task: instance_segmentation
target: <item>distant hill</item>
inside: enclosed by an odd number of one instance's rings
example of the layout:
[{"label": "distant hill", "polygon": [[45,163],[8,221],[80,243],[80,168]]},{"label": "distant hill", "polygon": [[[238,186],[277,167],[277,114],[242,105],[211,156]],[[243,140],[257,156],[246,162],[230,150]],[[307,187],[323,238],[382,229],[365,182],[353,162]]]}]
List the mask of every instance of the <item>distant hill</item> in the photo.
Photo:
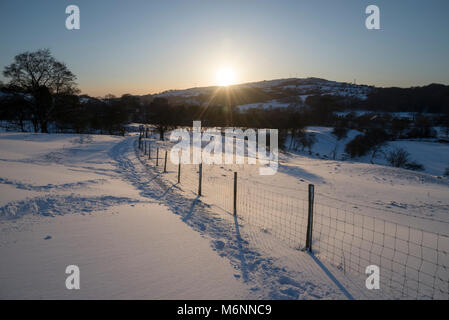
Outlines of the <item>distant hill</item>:
[{"label": "distant hill", "polygon": [[[213,86],[192,88],[180,90],[170,90],[155,94],[136,96],[142,104],[147,104],[157,97],[163,97],[169,100],[169,104],[178,105],[213,106],[230,106],[235,107],[243,111],[254,108],[275,108],[293,106],[303,107],[313,104],[325,104],[328,100],[333,106],[338,105],[338,111],[344,111],[340,108],[348,110],[365,110],[387,112],[412,112],[435,113],[449,113],[449,86],[438,84],[432,84],[420,87],[402,88],[393,87],[389,88],[381,88],[372,86],[341,82],[317,78],[287,78],[239,84],[226,87]],[[84,95],[80,96],[82,103],[98,100],[98,98],[92,98]],[[0,100],[7,98],[9,94],[5,92],[0,92]],[[325,100],[321,101],[317,100],[317,96],[327,96]]]},{"label": "distant hill", "polygon": [[158,94],[141,96],[147,102],[155,97],[163,97],[168,99],[170,103],[175,104],[210,106],[229,105],[237,107],[242,110],[253,108],[285,107],[293,105],[307,105],[307,99],[312,96],[330,96],[341,101],[349,108],[391,112],[410,112],[449,113],[449,86],[438,84],[431,84],[427,86],[406,88],[381,88],[372,86],[341,82],[317,78],[289,78],[239,84],[227,87],[201,87],[182,90],[170,90]]},{"label": "distant hill", "polygon": [[367,96],[373,89],[373,87],[362,85],[332,81],[316,78],[307,78],[303,79],[293,78],[289,78],[240,84],[227,87],[207,87],[193,88],[182,90],[170,90],[152,96],[155,97],[166,97],[171,103],[178,104],[213,105],[222,105],[243,106],[251,104],[265,104],[272,101],[275,104],[288,105],[294,103],[302,104],[309,95],[323,95],[325,94],[365,100]]}]

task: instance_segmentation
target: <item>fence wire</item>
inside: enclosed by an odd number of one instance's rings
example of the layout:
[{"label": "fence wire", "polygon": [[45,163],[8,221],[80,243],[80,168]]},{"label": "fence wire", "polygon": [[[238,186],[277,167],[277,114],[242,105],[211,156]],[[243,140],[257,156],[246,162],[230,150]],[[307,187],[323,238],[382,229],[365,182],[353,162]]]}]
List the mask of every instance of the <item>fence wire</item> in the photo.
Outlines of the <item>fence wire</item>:
[{"label": "fence wire", "polygon": [[[390,296],[396,299],[449,299],[449,236],[430,232],[392,222],[379,218],[328,206],[321,204],[319,196],[313,203],[312,250],[315,255],[345,273],[355,274],[366,280],[366,268],[373,264],[380,268],[380,279],[381,287],[389,289]],[[300,250],[305,249],[308,217],[308,201],[306,191],[294,196],[271,190],[268,185],[244,179],[237,182],[236,205],[238,217],[250,226],[255,227],[263,234],[270,234],[290,247]],[[178,164],[171,162],[169,149],[152,147],[149,141],[139,139],[139,156],[143,157],[161,173],[163,178],[176,185],[182,190],[198,195],[200,165],[181,164],[180,183],[178,183]],[[201,183],[202,201],[218,208],[230,214],[234,213],[234,177],[232,172],[215,175],[209,165],[203,165]],[[165,164],[165,152],[168,158]]]}]

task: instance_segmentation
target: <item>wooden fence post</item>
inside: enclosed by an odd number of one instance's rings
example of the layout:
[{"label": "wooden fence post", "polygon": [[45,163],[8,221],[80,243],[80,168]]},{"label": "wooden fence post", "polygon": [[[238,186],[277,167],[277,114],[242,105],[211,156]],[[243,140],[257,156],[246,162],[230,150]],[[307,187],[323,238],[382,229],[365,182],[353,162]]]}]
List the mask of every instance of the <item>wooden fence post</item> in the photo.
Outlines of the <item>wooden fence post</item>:
[{"label": "wooden fence post", "polygon": [[164,168],[163,172],[166,173],[167,172],[166,167],[167,169],[167,149],[165,152]]},{"label": "wooden fence post", "polygon": [[181,157],[179,157],[178,171],[178,175],[177,179],[178,178],[177,180],[179,185],[180,181],[181,167]]},{"label": "wooden fence post", "polygon": [[201,196],[202,194],[202,163],[200,163],[199,166],[199,180],[198,191],[198,195]]},{"label": "wooden fence post", "polygon": [[158,166],[159,154],[159,147],[157,147],[156,163],[156,166]]},{"label": "wooden fence post", "polygon": [[234,188],[233,209],[233,213],[235,217],[237,214],[237,172],[234,172]]},{"label": "wooden fence post", "polygon": [[313,228],[313,216],[314,196],[314,186],[313,184],[309,184],[308,193],[309,193],[308,202],[308,221],[307,225],[306,244],[306,250],[312,253],[312,238],[313,232],[312,234]]}]

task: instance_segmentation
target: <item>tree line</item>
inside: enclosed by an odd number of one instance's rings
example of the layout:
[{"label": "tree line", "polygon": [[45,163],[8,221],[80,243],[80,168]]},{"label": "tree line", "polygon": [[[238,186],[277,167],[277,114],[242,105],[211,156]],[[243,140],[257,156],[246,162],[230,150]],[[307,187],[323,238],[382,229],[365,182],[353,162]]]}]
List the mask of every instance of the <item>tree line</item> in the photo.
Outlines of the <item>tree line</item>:
[{"label": "tree line", "polygon": [[[419,109],[413,119],[396,118],[388,114],[382,115],[349,113],[341,117],[335,112],[359,108],[368,102],[375,104],[391,97],[390,90],[382,90],[377,93],[378,100],[370,96],[367,102],[361,103],[358,99],[329,95],[311,95],[304,101],[292,99],[289,107],[279,108],[255,108],[243,111],[236,107],[239,95],[233,94],[228,100],[223,92],[216,98],[203,105],[174,104],[162,97],[142,97],[126,94],[119,97],[108,95],[102,98],[95,98],[79,94],[75,76],[64,63],[56,60],[48,49],[26,52],[17,55],[12,63],[4,68],[3,75],[9,79],[8,83],[1,85],[0,118],[14,124],[20,131],[27,131],[26,123],[31,123],[33,131],[46,133],[50,131],[54,132],[124,134],[126,125],[133,122],[153,125],[163,140],[167,131],[176,127],[191,126],[193,121],[201,119],[203,127],[216,127],[271,128],[279,129],[279,145],[288,149],[311,149],[315,139],[303,129],[307,126],[324,126],[335,127],[334,132],[341,136],[349,129],[359,130],[364,135],[348,147],[348,153],[353,157],[367,152],[363,149],[370,149],[388,139],[431,137],[435,135],[433,127],[438,125],[449,129],[449,110],[445,110],[446,114],[436,119],[425,116]],[[257,90],[240,94],[248,99],[263,99],[262,93]],[[435,90],[445,91],[439,85]],[[435,102],[430,98],[430,105]]]}]

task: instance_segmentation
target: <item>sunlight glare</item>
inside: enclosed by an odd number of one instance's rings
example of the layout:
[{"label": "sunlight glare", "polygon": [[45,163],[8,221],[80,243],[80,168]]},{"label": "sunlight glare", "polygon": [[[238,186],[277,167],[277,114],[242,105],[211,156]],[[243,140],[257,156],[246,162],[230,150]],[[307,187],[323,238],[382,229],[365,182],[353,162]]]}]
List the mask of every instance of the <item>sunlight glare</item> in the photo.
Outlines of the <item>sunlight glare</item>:
[{"label": "sunlight glare", "polygon": [[229,68],[221,68],[217,73],[217,82],[219,86],[228,86],[234,84],[235,84],[235,74],[233,70]]}]

